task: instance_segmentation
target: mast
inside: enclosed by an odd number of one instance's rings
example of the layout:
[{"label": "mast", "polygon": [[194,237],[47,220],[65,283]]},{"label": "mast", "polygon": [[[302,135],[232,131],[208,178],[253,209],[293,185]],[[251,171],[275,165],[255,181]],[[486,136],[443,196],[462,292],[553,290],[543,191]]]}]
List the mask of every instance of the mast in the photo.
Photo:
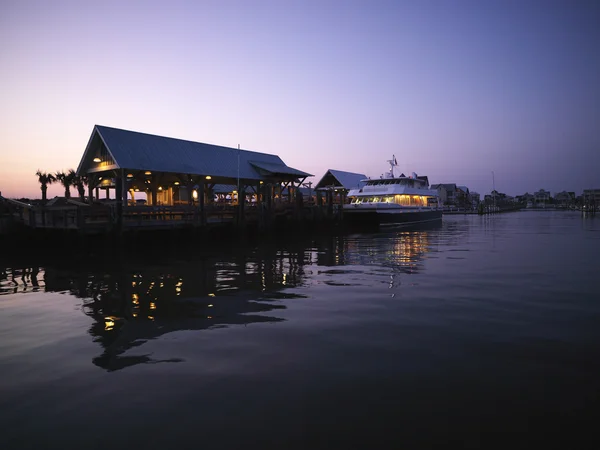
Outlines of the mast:
[{"label": "mast", "polygon": [[390,171],[389,173],[391,178],[394,178],[394,167],[398,165],[398,164],[394,154],[392,158],[392,159],[387,161],[390,165]]},{"label": "mast", "polygon": [[492,171],[493,185],[493,205],[495,208],[496,204],[496,193],[497,195],[495,188],[495,178],[494,171]]}]

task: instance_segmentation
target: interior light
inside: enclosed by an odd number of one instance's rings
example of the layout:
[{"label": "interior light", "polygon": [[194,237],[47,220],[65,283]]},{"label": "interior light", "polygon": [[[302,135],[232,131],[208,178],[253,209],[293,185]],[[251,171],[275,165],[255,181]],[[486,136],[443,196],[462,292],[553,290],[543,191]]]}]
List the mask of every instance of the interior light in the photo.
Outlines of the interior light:
[{"label": "interior light", "polygon": [[145,171],[145,175],[151,175],[152,172],[150,171]]},{"label": "interior light", "polygon": [[163,189],[162,186],[159,186],[158,189],[160,191],[164,190]]},{"label": "interior light", "polygon": [[195,201],[198,197],[198,192],[195,190],[193,190],[192,195]]},{"label": "interior light", "polygon": [[261,181],[258,183],[262,185],[263,183],[263,181]]},{"label": "interior light", "polygon": [[98,179],[100,182],[103,178],[104,177],[99,177]]},{"label": "interior light", "polygon": [[98,163],[102,162],[100,161],[102,160],[98,157],[95,157],[93,160],[93,162]]},{"label": "interior light", "polygon": [[204,178],[208,180],[212,179],[213,178],[209,175],[208,175]]},{"label": "interior light", "polygon": [[176,185],[176,186],[180,184],[177,180],[176,182],[175,180],[174,185]]},{"label": "interior light", "polygon": [[135,192],[139,192],[139,188],[135,188],[134,190]]},{"label": "interior light", "polygon": [[132,178],[134,176],[132,175],[134,174],[131,173],[127,174],[128,179],[129,178]]}]

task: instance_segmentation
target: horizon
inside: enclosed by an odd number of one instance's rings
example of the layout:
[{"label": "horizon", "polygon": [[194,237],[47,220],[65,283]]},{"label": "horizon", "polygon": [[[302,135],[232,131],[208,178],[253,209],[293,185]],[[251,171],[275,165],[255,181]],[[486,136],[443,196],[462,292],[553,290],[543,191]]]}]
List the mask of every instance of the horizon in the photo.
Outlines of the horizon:
[{"label": "horizon", "polygon": [[[588,188],[583,188],[581,192],[562,190],[554,192],[542,188],[530,191],[532,192],[527,191],[520,193],[508,193],[496,188],[496,192],[514,197],[515,197],[527,194],[535,194],[536,192],[544,190],[548,192],[553,196],[556,194],[566,192],[574,192],[578,196],[582,195],[584,190]],[[56,191],[55,195],[48,195],[48,199],[59,197],[64,197],[65,188],[59,181],[55,181],[47,185],[47,192],[49,194],[53,191]],[[2,190],[0,190],[0,195],[6,198],[21,199],[23,198],[31,200],[41,200],[41,195],[25,196],[10,196],[2,194]],[[330,169],[337,170],[342,170],[330,168],[328,169],[322,174],[318,176],[307,177],[306,180],[302,187],[306,187],[304,184],[310,181],[313,181],[313,186],[317,184],[320,180]],[[455,182],[431,182],[430,180],[429,186],[447,184],[455,184],[457,187],[462,186],[466,186]],[[489,192],[480,192],[470,188],[468,185],[470,191],[481,195],[482,200],[484,195],[491,194],[494,190],[493,185]],[[373,179],[384,178],[389,170],[388,166],[388,170],[377,176],[372,176],[365,174],[368,179]],[[74,198],[78,197],[78,196],[75,186],[71,185],[68,189]],[[146,193],[142,192],[139,192],[135,195],[146,198]],[[132,130],[125,130],[143,134],[153,134]],[[40,170],[49,174],[55,174],[60,171],[53,172]],[[76,166],[61,171],[76,170]],[[172,138],[179,139],[173,136],[159,136],[161,137]],[[41,194],[40,184],[37,182],[39,194]],[[246,151],[253,151],[255,150],[244,149],[240,149]],[[420,176],[426,176],[426,174],[416,174]],[[97,124],[93,127],[100,126],[106,126]],[[396,163],[394,167],[398,167],[399,163]],[[212,145],[219,145],[217,144],[209,143]],[[492,178],[494,178],[494,174],[492,172]],[[386,163],[390,164],[389,159]],[[190,141],[194,143],[199,141]],[[395,155],[391,156],[395,159]]]},{"label": "horizon", "polygon": [[[600,5],[596,2],[537,1],[379,2],[294,1],[220,2],[104,2],[101,9],[91,2],[34,0],[29,2],[5,2],[0,8],[0,67],[3,72],[0,145],[0,190],[6,198],[41,198],[36,170],[53,173],[77,168],[95,124],[187,140],[278,155],[287,165],[316,175],[305,180],[316,184],[329,168],[377,177],[388,170],[387,160],[396,155],[399,172],[427,175],[431,184],[456,183],[484,195],[493,189],[514,196],[540,191],[582,193],[584,189],[600,188],[600,84],[600,54],[595,47],[600,40]],[[48,198],[64,195],[64,187],[54,184],[48,187]]]}]

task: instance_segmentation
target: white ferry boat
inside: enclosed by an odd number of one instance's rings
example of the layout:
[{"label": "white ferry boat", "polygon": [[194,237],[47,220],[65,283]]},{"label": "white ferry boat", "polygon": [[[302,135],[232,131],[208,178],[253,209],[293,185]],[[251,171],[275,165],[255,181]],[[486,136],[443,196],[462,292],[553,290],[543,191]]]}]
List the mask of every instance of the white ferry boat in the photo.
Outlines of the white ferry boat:
[{"label": "white ferry boat", "polygon": [[414,172],[409,176],[402,175],[395,177],[393,168],[398,165],[395,156],[389,162],[391,170],[379,179],[367,179],[362,181],[366,184],[361,188],[352,189],[348,192],[349,204],[345,204],[343,210],[344,218],[349,224],[360,225],[410,225],[429,222],[442,221],[442,209],[438,207],[438,194],[436,190],[430,190],[427,176],[418,176]]}]

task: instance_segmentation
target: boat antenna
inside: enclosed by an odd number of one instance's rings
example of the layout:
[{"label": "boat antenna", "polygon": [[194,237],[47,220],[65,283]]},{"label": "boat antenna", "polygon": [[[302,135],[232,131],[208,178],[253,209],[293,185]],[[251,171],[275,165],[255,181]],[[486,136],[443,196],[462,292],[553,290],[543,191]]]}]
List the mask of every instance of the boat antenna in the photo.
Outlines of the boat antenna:
[{"label": "boat antenna", "polygon": [[399,166],[398,165],[397,161],[394,154],[392,158],[392,159],[387,161],[390,165],[390,171],[389,173],[391,178],[394,178],[394,171],[393,171],[395,166]]}]

